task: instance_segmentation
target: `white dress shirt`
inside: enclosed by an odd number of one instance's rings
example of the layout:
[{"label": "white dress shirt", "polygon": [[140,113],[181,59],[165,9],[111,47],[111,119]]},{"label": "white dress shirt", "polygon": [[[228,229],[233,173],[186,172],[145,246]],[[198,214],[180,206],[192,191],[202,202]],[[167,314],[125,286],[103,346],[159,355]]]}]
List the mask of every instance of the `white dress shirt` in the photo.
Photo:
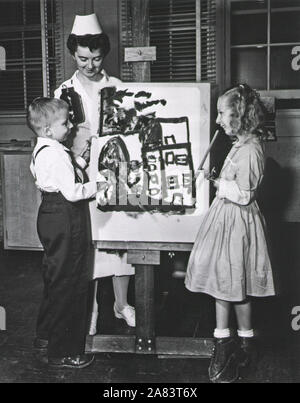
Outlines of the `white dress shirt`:
[{"label": "white dress shirt", "polygon": [[[74,168],[72,164],[70,155],[68,153],[70,150],[57,141],[49,138],[38,137],[36,145],[33,152],[33,157],[30,165],[30,169],[35,179],[36,186],[42,191],[49,192],[61,192],[64,197],[69,201],[73,202],[94,197],[97,191],[97,186],[96,182],[88,182],[84,184],[80,183],[75,183],[75,177]],[[76,159],[76,162],[83,168],[84,160],[82,159]],[[38,150],[43,146],[47,146],[42,150],[37,154]]]}]

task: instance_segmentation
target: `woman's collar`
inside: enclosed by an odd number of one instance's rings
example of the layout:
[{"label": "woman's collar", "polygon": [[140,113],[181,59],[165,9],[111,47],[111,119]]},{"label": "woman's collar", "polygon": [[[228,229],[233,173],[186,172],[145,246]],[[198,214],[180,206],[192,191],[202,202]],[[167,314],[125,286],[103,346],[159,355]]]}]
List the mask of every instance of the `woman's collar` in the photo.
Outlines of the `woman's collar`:
[{"label": "woman's collar", "polygon": [[[108,75],[104,69],[102,69],[100,73],[102,76],[102,77],[99,81],[95,81],[96,82],[94,83],[99,83],[104,81],[108,81],[109,80],[109,76]],[[80,70],[76,70],[72,77],[71,76],[71,81],[74,80],[78,82],[82,87],[83,85],[79,79],[78,77],[79,71]],[[93,81],[91,81],[91,82],[95,82]]]}]

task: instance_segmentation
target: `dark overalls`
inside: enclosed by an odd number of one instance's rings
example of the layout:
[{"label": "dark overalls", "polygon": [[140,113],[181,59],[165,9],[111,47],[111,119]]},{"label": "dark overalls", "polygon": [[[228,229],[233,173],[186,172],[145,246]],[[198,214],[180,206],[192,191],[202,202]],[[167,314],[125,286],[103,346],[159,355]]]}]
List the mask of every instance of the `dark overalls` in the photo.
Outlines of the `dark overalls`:
[{"label": "dark overalls", "polygon": [[[87,256],[89,245],[88,227],[86,217],[86,207],[87,201],[70,202],[60,193],[42,192],[42,201],[38,212],[37,227],[39,238],[44,249],[43,268],[44,291],[37,321],[37,337],[48,340],[48,356],[52,358],[78,355],[84,353],[86,328],[88,283]],[[42,151],[43,146],[35,155]]]}]

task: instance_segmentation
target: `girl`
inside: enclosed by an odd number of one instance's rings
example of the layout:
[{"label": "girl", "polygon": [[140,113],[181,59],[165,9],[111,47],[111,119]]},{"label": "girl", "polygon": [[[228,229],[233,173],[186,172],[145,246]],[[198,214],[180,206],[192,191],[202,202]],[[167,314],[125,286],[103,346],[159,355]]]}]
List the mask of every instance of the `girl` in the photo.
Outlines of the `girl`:
[{"label": "girl", "polygon": [[[258,94],[244,83],[227,91],[219,98],[217,106],[218,110],[217,122],[228,136],[237,138],[225,161],[219,178],[212,182],[217,189],[216,197],[202,222],[189,260],[185,284],[190,291],[208,293],[216,299],[216,312],[215,347],[209,368],[209,379],[214,382],[232,382],[237,379],[239,366],[246,365],[249,360],[254,335],[251,322],[251,305],[248,296],[274,296],[274,289],[272,272],[265,234],[265,223],[256,201],[256,191],[263,177],[264,163],[264,156],[258,132],[263,120],[263,108]],[[237,319],[239,342],[230,337],[229,324],[229,314],[232,303],[234,307]]]}]

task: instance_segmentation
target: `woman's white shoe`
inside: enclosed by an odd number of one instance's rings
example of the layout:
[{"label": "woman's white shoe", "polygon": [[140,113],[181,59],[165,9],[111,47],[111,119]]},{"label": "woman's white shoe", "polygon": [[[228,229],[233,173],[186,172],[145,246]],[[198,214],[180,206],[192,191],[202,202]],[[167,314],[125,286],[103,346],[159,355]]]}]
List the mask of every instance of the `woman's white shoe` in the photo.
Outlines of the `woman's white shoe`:
[{"label": "woman's white shoe", "polygon": [[119,311],[116,306],[116,302],[114,305],[114,311],[115,317],[119,319],[123,319],[126,321],[127,325],[131,327],[135,327],[136,325],[135,315],[135,311],[134,307],[130,306],[131,305],[126,305],[123,309]]}]

